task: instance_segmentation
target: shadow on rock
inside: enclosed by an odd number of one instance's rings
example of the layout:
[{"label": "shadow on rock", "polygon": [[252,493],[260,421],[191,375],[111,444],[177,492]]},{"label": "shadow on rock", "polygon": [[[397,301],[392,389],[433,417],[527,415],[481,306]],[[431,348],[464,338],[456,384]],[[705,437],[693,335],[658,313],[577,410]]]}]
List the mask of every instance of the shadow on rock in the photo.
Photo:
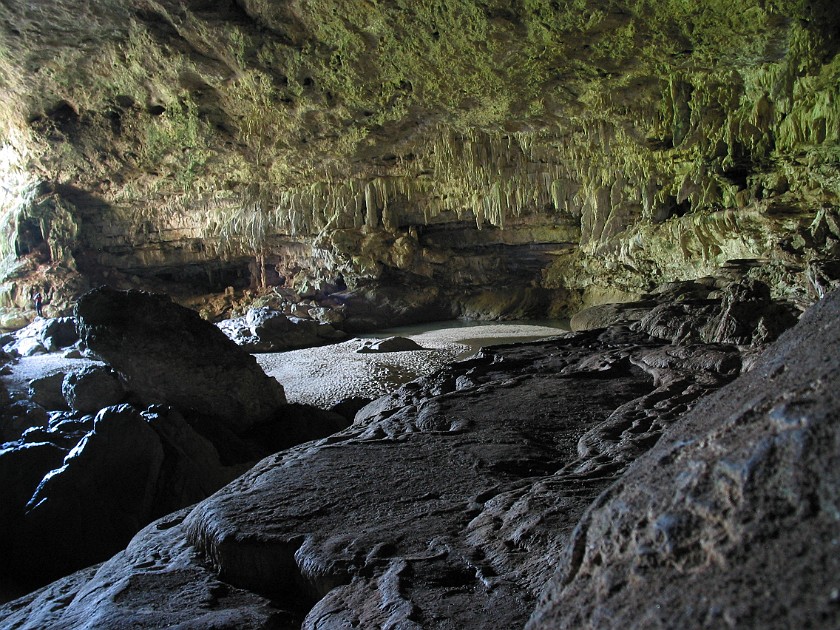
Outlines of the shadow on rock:
[{"label": "shadow on rock", "polygon": [[40,410],[40,420],[0,448],[0,541],[4,565],[0,584],[18,593],[104,559],[121,550],[137,531],[156,518],[205,498],[270,453],[341,430],[350,422],[340,415],[301,405],[287,405],[280,383],[264,374],[254,358],[229,340],[216,327],[160,295],[99,289],[82,296],[75,311],[82,344],[108,363],[32,382],[30,407]]}]

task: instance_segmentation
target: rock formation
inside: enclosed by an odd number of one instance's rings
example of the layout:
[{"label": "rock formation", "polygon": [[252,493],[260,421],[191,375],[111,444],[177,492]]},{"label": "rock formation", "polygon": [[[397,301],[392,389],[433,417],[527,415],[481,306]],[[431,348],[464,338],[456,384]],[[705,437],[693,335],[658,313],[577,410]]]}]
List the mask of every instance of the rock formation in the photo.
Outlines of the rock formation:
[{"label": "rock formation", "polygon": [[264,374],[253,357],[235,347],[219,329],[203,320],[194,312],[174,304],[168,297],[100,288],[86,294],[78,303],[75,310],[80,337],[85,346],[105,360],[119,372],[126,386],[142,404],[169,404],[213,418],[220,418],[234,431],[241,432],[272,416],[285,400],[281,385]]},{"label": "rock formation", "polygon": [[834,450],[839,406],[836,394],[840,293],[836,292],[816,306],[747,370],[738,347],[729,344],[671,343],[622,326],[564,335],[556,340],[488,349],[476,358],[410,384],[360,410],[354,425],[339,434],[272,455],[208,500],[152,523],[122,552],[98,568],[73,575],[1,609],[0,618],[10,627],[44,625],[60,628],[140,624],[145,627],[189,622],[230,627],[405,627],[430,628],[627,626],[698,627],[723,623],[779,628],[795,625],[832,626],[839,621],[832,588],[837,563],[831,549],[836,530]]},{"label": "rock formation", "polygon": [[738,627],[834,627],[840,623],[836,577],[840,562],[836,553],[838,485],[837,447],[840,434],[838,385],[840,294],[836,293],[804,316],[803,321],[764,355],[752,370],[727,387],[701,401],[694,410],[679,421],[650,452],[637,460],[622,478],[591,506],[578,524],[527,628],[625,627],[629,625],[655,628],[731,626]]},{"label": "rock formation", "polygon": [[0,478],[5,498],[0,530],[4,562],[0,577],[0,595],[7,590],[21,592],[106,558],[123,548],[137,531],[155,518],[207,497],[266,455],[287,446],[331,434],[349,424],[342,416],[299,405],[285,405],[280,385],[263,373],[252,356],[237,347],[214,326],[164,296],[100,289],[84,295],[77,305],[78,327],[84,344],[109,361],[109,365],[92,364],[31,383],[32,399],[17,401],[21,409],[4,410],[0,417],[0,436],[7,442],[0,447]]},{"label": "rock formation", "polygon": [[42,13],[26,1],[12,0],[0,8],[2,166],[8,192],[0,202],[4,224],[0,325],[17,326],[31,316],[30,292],[43,292],[51,315],[69,312],[74,298],[91,285],[166,291],[209,316],[239,316],[275,286],[318,299],[341,292],[355,329],[452,317],[537,317],[572,313],[583,305],[636,298],[662,282],[703,278],[733,261],[752,261],[751,275],[771,286],[773,294],[807,305],[838,282],[840,230],[838,215],[838,14],[830,0],[694,4],[644,0],[619,8],[599,0],[576,1],[367,3],[355,0],[205,2],[172,0],[89,3],[81,17],[76,4],[55,0]]},{"label": "rock formation", "polygon": [[275,352],[324,345],[345,340],[346,334],[334,328],[330,323],[310,318],[288,316],[281,312],[265,307],[249,309],[245,316],[221,321],[217,325],[230,339],[248,352]]},{"label": "rock formation", "polygon": [[[275,455],[209,502],[158,521],[100,570],[72,576],[2,613],[7,624],[78,626],[184,623],[205,626],[463,625],[465,614],[498,625],[618,624],[641,618],[653,626],[742,623],[836,625],[836,590],[805,572],[835,570],[825,553],[832,509],[829,447],[834,413],[832,357],[817,366],[793,342],[831,344],[840,275],[840,16],[832,0],[570,1],[167,0],[0,2],[0,326],[4,356],[37,354],[74,341],[58,318],[77,312],[82,340],[120,375],[109,412],[81,402],[88,378],[76,375],[33,384],[33,399],[8,401],[0,411],[0,436],[16,443],[0,452],[0,471],[20,487],[0,488],[15,510],[0,515],[0,526],[18,527],[24,511],[52,515],[53,493],[78,482],[95,514],[101,506],[84,469],[113,471],[108,445],[133,435],[144,457],[127,483],[133,497],[108,544],[180,503],[163,491],[197,500],[204,491],[190,462],[210,453],[228,473],[271,452],[326,433],[343,419],[283,403],[283,392],[213,322],[246,348],[275,350],[358,331],[440,319],[573,317],[578,334],[552,343],[493,351],[366,405],[346,433]],[[777,578],[766,591],[714,590],[723,586],[774,570],[789,560],[793,577]],[[805,564],[786,555],[806,540],[772,527],[791,524],[820,543]],[[818,299],[818,309],[762,360],[758,352]],[[750,369],[733,385],[692,413],[694,402]],[[661,609],[642,608],[643,573]],[[51,319],[35,318],[31,296],[38,292]],[[407,482],[397,451],[419,472]],[[741,591],[759,602],[752,610],[732,598]],[[303,498],[311,492],[325,500],[317,509]],[[391,478],[370,476],[371,461]],[[766,371],[786,356],[784,372]]]}]

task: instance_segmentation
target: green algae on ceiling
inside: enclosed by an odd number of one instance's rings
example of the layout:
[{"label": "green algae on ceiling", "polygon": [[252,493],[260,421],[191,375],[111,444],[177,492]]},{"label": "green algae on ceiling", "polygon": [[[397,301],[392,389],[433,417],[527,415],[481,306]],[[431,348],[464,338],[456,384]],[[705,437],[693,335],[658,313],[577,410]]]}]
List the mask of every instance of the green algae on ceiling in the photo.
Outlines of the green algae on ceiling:
[{"label": "green algae on ceiling", "polygon": [[[748,210],[763,215],[775,208],[812,217],[818,204],[836,208],[839,191],[838,17],[828,1],[637,0],[633,2],[522,0],[518,2],[325,0],[209,2],[168,0],[88,3],[80,16],[78,2],[6,2],[0,9],[0,74],[3,118],[37,178],[96,195],[110,221],[131,226],[177,224],[228,254],[265,251],[275,233],[301,238],[345,229],[396,230],[424,223],[471,220],[479,227],[539,216],[546,224],[579,220],[582,257],[605,256],[616,266],[631,266],[635,284],[676,264],[685,273],[725,261],[729,247],[714,255],[656,245],[663,252],[644,263],[627,238],[671,239],[674,221],[700,235],[715,212]],[[738,254],[772,252],[782,227],[765,220],[766,235]],[[583,261],[574,261],[576,271],[549,272],[545,283],[576,282]]]}]

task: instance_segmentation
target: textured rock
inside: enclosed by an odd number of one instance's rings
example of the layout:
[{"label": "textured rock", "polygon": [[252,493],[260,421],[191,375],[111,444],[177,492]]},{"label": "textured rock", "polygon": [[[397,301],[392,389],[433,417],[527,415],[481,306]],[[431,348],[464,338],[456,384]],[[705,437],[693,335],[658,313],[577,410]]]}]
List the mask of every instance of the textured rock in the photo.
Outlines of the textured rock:
[{"label": "textured rock", "polygon": [[[246,628],[285,623],[295,627],[522,627],[529,615],[528,627],[706,627],[720,624],[777,628],[837,625],[834,596],[837,480],[837,392],[840,292],[817,305],[742,375],[741,354],[731,345],[668,345],[623,327],[569,335],[555,341],[486,350],[483,355],[411,384],[360,413],[355,425],[339,435],[273,455],[210,499],[150,526],[123,552],[97,570],[72,577],[0,609],[2,622],[72,628],[89,620],[156,626],[195,616],[208,626],[233,620]],[[229,585],[208,599],[208,588],[217,579]],[[149,592],[167,605],[149,608]]]},{"label": "textured rock", "polygon": [[4,351],[13,356],[30,356],[47,352],[52,352],[75,344],[78,340],[74,319],[67,317],[58,318],[39,318],[30,324],[15,332],[10,341],[4,345]]},{"label": "textured rock", "polygon": [[194,312],[174,304],[167,297],[136,292],[122,292],[101,288],[84,295],[78,302],[76,312],[80,335],[85,345],[108,362],[120,375],[127,389],[145,404],[163,403],[221,420],[235,431],[241,431],[270,418],[285,401],[281,385],[264,374],[254,358],[239,348],[214,326],[201,319]]},{"label": "textured rock", "polygon": [[694,410],[678,421],[654,449],[634,463],[625,476],[598,499],[582,518],[530,622],[529,628],[625,627],[639,625],[655,628],[730,626],[774,628],[833,627],[840,623],[835,577],[840,566],[837,555],[838,453],[840,402],[837,392],[838,377],[840,293],[836,292],[805,314],[799,325],[785,335],[740,379],[700,402]]},{"label": "textured rock", "polygon": [[53,352],[74,345],[79,339],[76,329],[75,322],[71,317],[57,317],[56,318],[40,319],[37,323],[41,324],[36,333],[43,346],[50,352]]},{"label": "textured rock", "polygon": [[583,331],[609,327],[618,324],[628,324],[642,319],[657,304],[653,302],[631,302],[629,303],[615,303],[601,304],[585,308],[573,315],[570,320],[570,327],[572,331]]},{"label": "textured rock", "polygon": [[[209,576],[207,566],[235,592],[250,591],[253,628],[268,623],[269,614],[280,614],[306,627],[386,626],[413,627],[516,627],[526,623],[542,586],[549,580],[577,521],[592,501],[702,395],[737,376],[740,367],[739,352],[732,346],[673,347],[624,327],[573,335],[555,341],[485,350],[483,355],[406,386],[360,411],[353,427],[324,440],[299,446],[271,457],[186,514],[151,526],[86,584],[70,604],[45,617],[42,609],[55,599],[48,589],[0,613],[19,620],[39,618],[42,623],[71,624],[89,615],[118,614],[151,626],[186,616],[190,607],[210,625],[243,613],[220,602],[211,613],[195,600]],[[186,552],[137,563],[137,550],[161,547],[199,551],[190,561]],[[147,593],[170,587],[169,606],[152,611],[142,607]],[[129,585],[116,602],[111,594],[116,583]],[[92,601],[115,601],[93,611]]]},{"label": "textured rock", "polygon": [[27,566],[21,556],[27,557],[29,570],[36,576],[39,569],[49,566],[60,575],[70,569],[87,565],[119,551],[148,518],[154,502],[157,482],[164,455],[159,439],[140,414],[128,407],[117,407],[103,410],[96,417],[94,428],[65,459],[64,465],[47,475],[29,500],[15,551],[10,554],[10,565]]},{"label": "textured rock", "polygon": [[[196,403],[182,410],[158,404],[144,409],[129,405],[101,408],[127,398],[137,402],[137,392],[124,390],[110,366],[98,365],[32,383],[32,395],[42,406],[24,399],[7,406],[0,420],[0,439],[16,441],[5,444],[5,461],[24,461],[27,478],[0,465],[0,483],[16,499],[5,504],[5,518],[0,521],[0,539],[15,542],[7,547],[0,573],[0,591],[20,594],[19,588],[40,586],[48,580],[102,560],[123,547],[134,533],[158,516],[203,499],[268,454],[298,443],[323,437],[348,426],[348,418],[302,405],[277,405],[264,421],[232,422],[225,415],[206,416],[195,411],[205,403],[200,397],[224,396],[225,392],[203,391],[193,383],[174,383],[183,391],[192,385]],[[95,346],[130,370],[150,365],[160,370],[145,381],[165,386],[208,368],[200,359],[214,359],[184,343],[204,344],[203,349],[228,351],[229,356],[219,354],[219,363],[232,368],[225,382],[211,384],[239,387],[231,378],[245,379],[241,394],[261,380],[280,389],[275,380],[266,378],[252,358],[226,339],[214,326],[159,296],[105,293],[109,296],[89,296],[81,301],[82,329]],[[178,342],[165,348],[141,337],[156,324],[169,328],[167,339]],[[65,463],[25,458],[39,443],[45,452],[59,452]],[[115,323],[96,318],[97,308],[130,309]],[[138,339],[133,351],[147,354],[125,361]],[[74,411],[63,412],[56,409],[67,406],[64,398]],[[264,403],[277,393],[264,391]]]},{"label": "textured rock", "polygon": [[231,340],[248,352],[274,352],[318,346],[345,340],[347,335],[329,324],[308,317],[309,307],[301,307],[307,318],[291,317],[267,307],[249,309],[245,316],[221,321],[217,325]]},{"label": "textured rock", "polygon": [[[116,374],[110,367],[94,365],[85,367],[80,370],[68,373],[62,381],[61,391],[66,403],[72,410],[84,413],[95,413],[103,408],[119,404],[124,400],[126,393]],[[47,407],[54,410],[56,407]]]},{"label": "textured rock", "polygon": [[640,318],[635,327],[655,337],[669,339],[675,343],[697,342],[745,345],[766,343],[777,338],[780,333],[791,326],[796,319],[790,306],[771,301],[769,286],[749,278],[740,282],[732,283],[722,290],[720,299],[709,297],[702,299],[692,297],[661,303]]},{"label": "textured rock", "polygon": [[409,351],[424,350],[421,346],[411,339],[397,336],[394,336],[382,339],[367,341],[356,350],[360,353],[380,353]]}]

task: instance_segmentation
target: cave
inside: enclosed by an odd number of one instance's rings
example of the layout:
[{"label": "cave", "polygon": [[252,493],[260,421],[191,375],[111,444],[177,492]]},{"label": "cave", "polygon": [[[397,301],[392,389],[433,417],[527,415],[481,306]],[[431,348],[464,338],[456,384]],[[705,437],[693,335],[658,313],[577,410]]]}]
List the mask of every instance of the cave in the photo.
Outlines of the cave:
[{"label": "cave", "polygon": [[837,476],[840,249],[840,16],[829,0],[672,1],[322,0],[8,2],[0,6],[0,497],[0,625],[7,627],[431,628],[840,627]]}]

